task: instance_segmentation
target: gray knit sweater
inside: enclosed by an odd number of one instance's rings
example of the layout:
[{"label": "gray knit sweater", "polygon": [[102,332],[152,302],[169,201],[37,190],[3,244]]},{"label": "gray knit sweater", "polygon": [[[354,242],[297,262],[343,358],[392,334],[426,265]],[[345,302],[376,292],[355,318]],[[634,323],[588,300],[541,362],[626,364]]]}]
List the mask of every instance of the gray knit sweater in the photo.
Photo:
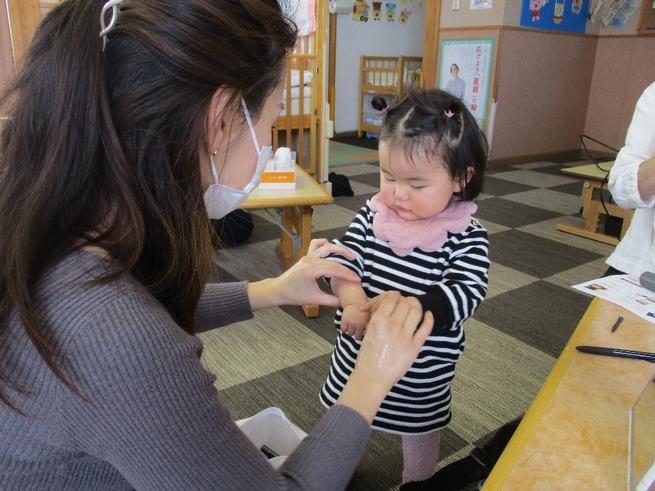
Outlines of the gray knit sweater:
[{"label": "gray knit sweater", "polygon": [[[370,431],[365,419],[346,407],[334,406],[277,473],[271,468],[262,453],[251,444],[233,422],[213,386],[215,377],[202,368],[199,358],[202,348],[200,340],[181,331],[163,307],[131,277],[124,277],[103,285],[89,285],[89,281],[107,272],[108,262],[91,253],[82,251],[69,256],[50,271],[39,285],[39,316],[46,322],[47,335],[66,376],[86,400],[74,394],[49,371],[16,320],[10,324],[9,337],[0,346],[0,364],[28,393],[22,394],[9,390],[9,396],[26,414],[22,415],[0,404],[0,490],[101,490],[118,489],[187,490],[344,489],[359,460]],[[198,308],[198,327],[221,326],[252,316],[244,283],[208,285]]]}]

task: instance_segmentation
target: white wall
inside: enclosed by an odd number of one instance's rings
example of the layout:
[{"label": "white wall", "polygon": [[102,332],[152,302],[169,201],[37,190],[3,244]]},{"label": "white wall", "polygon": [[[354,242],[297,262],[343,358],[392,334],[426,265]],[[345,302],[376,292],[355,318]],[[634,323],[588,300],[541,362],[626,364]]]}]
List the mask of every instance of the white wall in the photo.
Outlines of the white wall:
[{"label": "white wall", "polygon": [[[361,55],[396,56],[423,56],[424,5],[422,1],[415,0],[407,3],[397,1],[396,22],[389,22],[384,19],[385,10],[383,5],[382,10],[383,19],[379,21],[373,21],[371,12],[367,23],[354,21],[350,15],[337,15],[336,87],[335,132],[357,131],[359,76],[359,63]],[[405,25],[399,23],[399,12],[404,8],[410,8],[413,12]]]}]

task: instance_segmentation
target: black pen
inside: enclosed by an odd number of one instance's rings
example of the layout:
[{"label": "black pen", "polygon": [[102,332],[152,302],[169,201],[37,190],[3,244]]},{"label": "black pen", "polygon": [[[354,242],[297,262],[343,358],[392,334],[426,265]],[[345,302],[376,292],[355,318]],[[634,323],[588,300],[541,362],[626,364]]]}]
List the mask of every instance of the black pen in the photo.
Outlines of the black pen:
[{"label": "black pen", "polygon": [[628,358],[638,359],[655,363],[655,353],[649,352],[634,351],[622,349],[605,347],[591,346],[576,346],[576,350],[586,353]]},{"label": "black pen", "polygon": [[624,319],[623,317],[619,316],[612,327],[611,330],[612,333],[615,332],[623,321]]}]

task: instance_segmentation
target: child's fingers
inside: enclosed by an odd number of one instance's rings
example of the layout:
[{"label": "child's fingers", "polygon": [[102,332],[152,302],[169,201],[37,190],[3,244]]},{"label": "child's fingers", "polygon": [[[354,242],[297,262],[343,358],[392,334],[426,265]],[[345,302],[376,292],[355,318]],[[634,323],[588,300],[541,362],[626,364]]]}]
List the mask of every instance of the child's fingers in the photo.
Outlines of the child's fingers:
[{"label": "child's fingers", "polygon": [[422,309],[418,308],[414,306],[410,306],[406,317],[404,323],[404,327],[412,334],[414,333],[417,327],[421,321],[423,314]]},{"label": "child's fingers", "polygon": [[432,312],[428,311],[425,314],[421,323],[419,327],[414,334],[413,340],[417,349],[423,346],[427,338],[431,334],[434,323],[434,318]]}]

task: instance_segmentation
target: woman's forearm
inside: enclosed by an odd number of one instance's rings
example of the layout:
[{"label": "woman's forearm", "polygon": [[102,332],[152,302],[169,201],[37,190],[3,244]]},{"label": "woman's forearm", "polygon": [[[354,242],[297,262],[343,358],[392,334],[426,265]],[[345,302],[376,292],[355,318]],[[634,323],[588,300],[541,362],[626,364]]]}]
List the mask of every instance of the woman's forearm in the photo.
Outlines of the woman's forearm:
[{"label": "woman's forearm", "polygon": [[377,377],[372,374],[362,373],[362,370],[354,371],[348,381],[336,403],[351,408],[363,417],[370,424],[373,420],[383,400],[386,396],[391,387],[384,383],[381,377]]},{"label": "woman's forearm", "polygon": [[249,282],[247,285],[247,289],[251,307],[253,311],[266,308],[277,306],[281,304],[279,297],[279,285],[277,285],[275,278],[268,278],[255,282]]}]

